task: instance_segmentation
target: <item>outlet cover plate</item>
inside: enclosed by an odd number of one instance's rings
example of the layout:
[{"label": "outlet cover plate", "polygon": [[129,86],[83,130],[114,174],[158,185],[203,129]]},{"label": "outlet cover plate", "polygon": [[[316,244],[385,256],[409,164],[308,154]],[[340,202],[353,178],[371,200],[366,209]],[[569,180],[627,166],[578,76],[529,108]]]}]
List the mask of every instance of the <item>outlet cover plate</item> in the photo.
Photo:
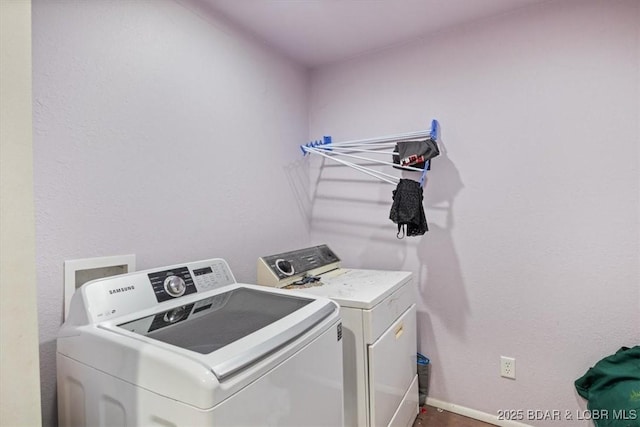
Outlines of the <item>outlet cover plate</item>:
[{"label": "outlet cover plate", "polygon": [[515,380],[516,376],[516,371],[515,358],[502,356],[500,358],[500,372],[501,376],[507,378]]}]

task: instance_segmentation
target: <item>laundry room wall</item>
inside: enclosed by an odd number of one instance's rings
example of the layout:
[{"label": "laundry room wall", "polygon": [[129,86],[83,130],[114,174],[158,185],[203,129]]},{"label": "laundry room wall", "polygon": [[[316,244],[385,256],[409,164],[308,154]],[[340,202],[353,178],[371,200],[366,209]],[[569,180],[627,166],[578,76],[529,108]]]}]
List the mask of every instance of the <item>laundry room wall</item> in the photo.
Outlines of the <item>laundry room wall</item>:
[{"label": "laundry room wall", "polygon": [[[394,187],[332,162],[315,159],[311,171],[312,243],[328,243],[349,267],[412,270],[419,287],[419,349],[432,359],[431,398],[495,415],[501,410],[562,410],[562,421],[537,420],[535,416],[520,421],[536,426],[589,425],[588,421],[575,421],[585,403],[575,392],[573,382],[597,361],[621,347],[640,343],[640,171],[639,167],[640,79],[640,3],[636,1],[568,1],[544,3],[452,28],[412,42],[316,69],[311,74],[310,140],[330,134],[335,142],[426,129],[434,117],[441,121],[442,155],[434,159],[425,192],[425,207],[430,230],[425,236],[397,240],[395,226],[388,218]],[[516,358],[516,381],[499,377],[499,356]]]},{"label": "laundry room wall", "polygon": [[308,175],[297,146],[307,138],[307,71],[211,14],[196,2],[167,0],[105,1],[33,0],[34,156],[37,264],[43,425],[56,425],[55,339],[63,314],[63,262],[70,259],[135,253],[138,270],[211,257],[225,257],[239,281],[254,282],[258,256],[306,246],[309,239],[307,202]]}]

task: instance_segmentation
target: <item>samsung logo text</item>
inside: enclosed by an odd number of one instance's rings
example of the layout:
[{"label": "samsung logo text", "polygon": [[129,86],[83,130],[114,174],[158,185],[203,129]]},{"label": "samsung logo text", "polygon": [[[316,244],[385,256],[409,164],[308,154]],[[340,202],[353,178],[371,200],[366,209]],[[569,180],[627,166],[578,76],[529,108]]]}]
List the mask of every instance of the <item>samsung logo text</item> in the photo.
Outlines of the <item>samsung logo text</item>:
[{"label": "samsung logo text", "polygon": [[120,288],[109,290],[109,293],[110,295],[124,292],[131,291],[135,289],[135,286],[131,285],[133,286],[128,286]]}]

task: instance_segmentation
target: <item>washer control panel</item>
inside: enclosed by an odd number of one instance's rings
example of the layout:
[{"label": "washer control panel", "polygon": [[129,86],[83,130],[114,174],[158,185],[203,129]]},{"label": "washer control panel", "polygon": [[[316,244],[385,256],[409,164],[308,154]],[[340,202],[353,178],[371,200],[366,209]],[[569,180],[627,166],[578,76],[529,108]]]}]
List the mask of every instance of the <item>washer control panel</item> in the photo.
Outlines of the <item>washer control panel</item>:
[{"label": "washer control panel", "polygon": [[186,266],[173,268],[169,270],[155,271],[147,274],[149,278],[158,302],[162,302],[168,300],[197,292],[196,287],[189,270]]},{"label": "washer control panel", "polygon": [[[216,258],[118,275],[95,280],[84,284],[71,298],[69,322],[76,324],[82,324],[106,321],[116,317],[149,309],[165,303],[173,306],[172,301],[232,284],[237,283],[225,259]],[[171,309],[156,321],[158,325],[163,322],[170,324],[181,321],[187,313],[188,306],[183,304],[183,308]]]},{"label": "washer control panel", "polygon": [[281,287],[286,285],[295,280],[306,275],[313,275],[322,273],[339,267],[340,260],[332,250],[326,245],[321,245],[308,248],[262,257],[258,261],[258,284]]},{"label": "washer control panel", "polygon": [[225,263],[215,263],[202,268],[193,269],[193,278],[199,291],[215,288],[236,282]]},{"label": "washer control panel", "polygon": [[165,270],[150,272],[147,274],[158,302],[162,302],[201,291],[212,289],[229,284],[234,283],[230,272],[225,263],[213,263],[204,267],[191,269],[187,266],[180,266]]}]

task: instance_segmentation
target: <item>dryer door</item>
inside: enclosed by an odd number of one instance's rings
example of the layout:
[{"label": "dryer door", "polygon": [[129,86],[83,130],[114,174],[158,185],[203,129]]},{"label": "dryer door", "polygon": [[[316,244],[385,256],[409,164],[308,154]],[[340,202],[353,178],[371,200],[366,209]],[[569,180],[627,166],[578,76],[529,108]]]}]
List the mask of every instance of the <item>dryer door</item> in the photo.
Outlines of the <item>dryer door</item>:
[{"label": "dryer door", "polygon": [[371,426],[387,426],[391,421],[403,398],[411,386],[417,371],[416,362],[417,347],[416,338],[416,306],[414,303],[407,311],[382,334],[378,340],[368,347],[369,377],[369,417]]}]

